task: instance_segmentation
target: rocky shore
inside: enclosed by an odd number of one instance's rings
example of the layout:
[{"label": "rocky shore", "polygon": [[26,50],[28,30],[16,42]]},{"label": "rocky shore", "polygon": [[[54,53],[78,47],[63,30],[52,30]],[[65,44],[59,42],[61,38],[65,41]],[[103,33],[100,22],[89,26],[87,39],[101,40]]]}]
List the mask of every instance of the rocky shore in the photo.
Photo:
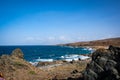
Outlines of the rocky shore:
[{"label": "rocky shore", "polygon": [[70,61],[70,62],[59,60],[61,61],[45,62],[40,62],[35,66],[34,66],[28,62],[23,59],[25,57],[20,49],[16,49],[10,54],[12,55],[4,55],[0,56],[0,72],[2,72],[6,80],[120,80],[120,49],[119,47],[109,46],[109,48],[107,49],[102,49],[104,48],[99,49],[92,53],[91,57],[93,57],[90,59],[74,61]]},{"label": "rocky shore", "polygon": [[9,55],[4,55],[0,56],[0,72],[2,72],[4,76],[5,79],[8,80],[51,80],[58,79],[58,80],[62,79],[66,79],[66,80],[70,77],[74,78],[78,78],[78,77],[82,76],[82,73],[81,73],[85,68],[90,61],[90,59],[82,61],[78,60],[80,61],[71,61],[69,62],[62,60],[50,62],[40,62],[35,66],[34,66],[28,62],[24,60],[24,55],[21,50],[21,49],[18,48],[18,49],[13,50],[11,54]]},{"label": "rocky shore", "polygon": [[92,59],[91,61],[87,66],[85,70],[83,76],[84,74],[84,80],[120,80],[120,48],[118,47],[109,46],[109,48],[107,49],[99,49],[92,54]]}]

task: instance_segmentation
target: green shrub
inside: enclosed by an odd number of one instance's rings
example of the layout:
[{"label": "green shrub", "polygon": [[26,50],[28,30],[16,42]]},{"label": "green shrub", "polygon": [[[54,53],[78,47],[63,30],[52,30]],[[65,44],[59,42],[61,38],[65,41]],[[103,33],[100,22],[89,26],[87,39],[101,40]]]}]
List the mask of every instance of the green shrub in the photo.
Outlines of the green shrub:
[{"label": "green shrub", "polygon": [[26,66],[20,62],[15,62],[14,65],[17,66]]},{"label": "green shrub", "polygon": [[36,74],[35,71],[29,71],[30,74]]}]

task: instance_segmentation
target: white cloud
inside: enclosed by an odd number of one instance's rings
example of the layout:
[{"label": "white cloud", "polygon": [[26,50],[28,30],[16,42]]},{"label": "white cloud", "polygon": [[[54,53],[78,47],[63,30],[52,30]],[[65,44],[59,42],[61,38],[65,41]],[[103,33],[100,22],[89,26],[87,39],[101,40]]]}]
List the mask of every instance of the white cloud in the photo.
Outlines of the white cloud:
[{"label": "white cloud", "polygon": [[52,45],[56,44],[60,44],[74,42],[78,41],[82,38],[75,37],[71,37],[62,35],[63,36],[56,36],[42,37],[42,38],[39,36],[35,37],[34,35],[34,37],[30,36],[31,37],[26,37],[24,43],[27,44],[36,44],[41,45],[48,44]]},{"label": "white cloud", "polygon": [[60,36],[59,39],[63,41],[68,39],[64,36]]},{"label": "white cloud", "polygon": [[29,41],[33,41],[34,39],[34,37],[26,37],[26,39],[24,40]]},{"label": "white cloud", "polygon": [[55,40],[55,37],[48,37],[48,40],[52,40],[51,41]]}]

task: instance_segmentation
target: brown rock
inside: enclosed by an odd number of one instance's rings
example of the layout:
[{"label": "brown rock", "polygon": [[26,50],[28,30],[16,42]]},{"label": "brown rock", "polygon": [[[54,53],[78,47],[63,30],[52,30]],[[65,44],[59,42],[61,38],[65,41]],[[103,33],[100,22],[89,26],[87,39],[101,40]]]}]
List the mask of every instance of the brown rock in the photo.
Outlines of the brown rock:
[{"label": "brown rock", "polygon": [[13,50],[11,55],[16,57],[24,59],[22,58],[24,58],[23,55],[23,51],[22,53],[21,49],[17,48],[18,49]]}]

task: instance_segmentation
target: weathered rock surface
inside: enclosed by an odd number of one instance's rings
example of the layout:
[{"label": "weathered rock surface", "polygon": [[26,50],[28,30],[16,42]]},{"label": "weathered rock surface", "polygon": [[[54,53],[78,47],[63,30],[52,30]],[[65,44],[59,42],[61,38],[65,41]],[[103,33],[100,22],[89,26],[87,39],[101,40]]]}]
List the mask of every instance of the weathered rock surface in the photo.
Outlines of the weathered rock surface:
[{"label": "weathered rock surface", "polygon": [[18,49],[13,50],[11,55],[16,57],[24,59],[22,58],[24,58],[23,53],[21,50],[22,49],[16,48]]},{"label": "weathered rock surface", "polygon": [[12,53],[11,55],[4,55],[0,56],[0,72],[2,72],[5,79],[6,80],[40,80],[51,79],[47,77],[50,77],[48,76],[45,78],[44,76],[48,75],[47,73],[41,70],[36,68],[36,67],[33,66],[22,58],[24,57],[22,51],[19,49],[15,49]]},{"label": "weathered rock surface", "polygon": [[118,47],[109,46],[109,49],[99,49],[92,54],[92,61],[87,65],[86,69],[83,74],[84,78],[84,80],[120,80],[120,48]]}]

